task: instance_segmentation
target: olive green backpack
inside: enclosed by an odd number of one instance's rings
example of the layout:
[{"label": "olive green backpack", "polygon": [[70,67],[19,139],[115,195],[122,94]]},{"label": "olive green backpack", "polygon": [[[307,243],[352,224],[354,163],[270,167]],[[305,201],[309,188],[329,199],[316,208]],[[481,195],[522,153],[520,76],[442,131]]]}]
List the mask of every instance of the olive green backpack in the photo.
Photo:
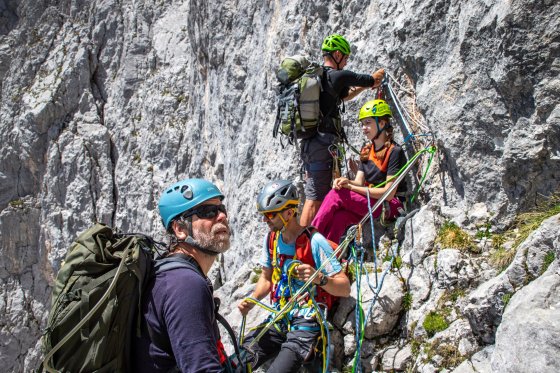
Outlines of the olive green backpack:
[{"label": "olive green backpack", "polygon": [[276,73],[280,86],[278,94],[278,98],[276,122],[273,131],[273,137],[276,137],[278,133],[287,136],[291,143],[295,139],[300,139],[312,137],[317,133],[317,129],[321,116],[319,101],[322,88],[321,84],[323,73],[323,68],[318,64],[310,62],[305,56],[297,55],[283,59]]},{"label": "olive green backpack", "polygon": [[128,371],[130,342],[133,332],[140,331],[140,312],[142,292],[151,274],[155,252],[155,242],[147,236],[136,234],[121,235],[114,233],[112,229],[102,224],[95,224],[79,236],[70,248],[65,261],[57,276],[52,295],[52,304],[47,327],[43,337],[45,357],[38,371],[57,372],[121,372]]}]

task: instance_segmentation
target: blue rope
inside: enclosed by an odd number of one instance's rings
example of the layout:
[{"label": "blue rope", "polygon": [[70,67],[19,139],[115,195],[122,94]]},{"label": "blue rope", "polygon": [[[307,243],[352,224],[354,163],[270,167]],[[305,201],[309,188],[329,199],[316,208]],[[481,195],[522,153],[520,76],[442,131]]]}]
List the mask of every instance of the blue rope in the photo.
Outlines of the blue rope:
[{"label": "blue rope", "polygon": [[411,134],[409,134],[403,141],[403,145],[404,145],[411,139],[415,137],[415,135]]},{"label": "blue rope", "polygon": [[432,133],[423,133],[421,134],[409,134],[403,141],[403,142],[402,146],[406,146],[405,147],[409,145],[408,142],[412,139],[419,137],[434,137]]},{"label": "blue rope", "polygon": [[392,255],[391,258],[389,265],[384,271],[381,277],[381,279],[374,292],[374,297],[370,305],[367,313],[365,318],[366,322],[369,320],[374,303],[375,304],[378,297],[380,293],[383,283],[385,277],[391,269],[393,265],[393,263],[396,257],[397,252],[395,249],[396,246],[398,246],[398,242],[394,242],[396,243],[391,246]]},{"label": "blue rope", "polygon": [[[355,338],[356,342],[356,352],[354,356],[353,371],[356,372],[361,372],[361,362],[360,362],[362,342],[362,318],[361,305],[359,301],[361,298],[361,276],[365,271],[366,277],[366,281],[371,290],[374,291],[369,280],[369,272],[364,270],[363,263],[365,250],[360,246],[360,258],[358,259],[356,254],[356,267],[359,267],[359,271],[356,276],[357,297],[358,301],[355,308],[356,330]],[[376,285],[377,287],[377,253],[375,241],[375,236],[373,214],[370,197],[369,188],[366,190],[368,205],[368,210],[371,227],[372,241],[374,260],[374,266]],[[366,317],[364,320],[368,320]]]},{"label": "blue rope", "polygon": [[[355,308],[356,330],[355,338],[357,346],[353,364],[353,372],[359,372],[362,370],[360,361],[362,342],[362,333],[365,334],[365,323],[363,333],[361,326],[362,322],[361,293],[361,275],[365,272],[366,281],[368,286],[374,295],[364,319],[366,323],[370,319],[373,307],[376,303],[382,288],[384,280],[386,276],[392,268],[398,253],[397,249],[399,245],[398,241],[391,246],[391,258],[388,266],[383,272],[379,280],[378,274],[377,251],[375,236],[375,229],[369,187],[367,193],[368,211],[371,230],[373,257],[375,277],[375,284],[371,284],[369,271],[364,270],[363,260],[364,258],[364,249],[362,245],[358,249],[352,244],[352,260],[354,261],[357,273],[356,275],[357,303]],[[409,146],[408,142],[417,137],[433,137],[433,134],[413,134],[401,109],[399,101],[387,77],[383,81],[383,85],[387,90],[402,121],[404,127],[408,133],[404,140],[403,146]],[[359,256],[357,250],[360,250]]]}]

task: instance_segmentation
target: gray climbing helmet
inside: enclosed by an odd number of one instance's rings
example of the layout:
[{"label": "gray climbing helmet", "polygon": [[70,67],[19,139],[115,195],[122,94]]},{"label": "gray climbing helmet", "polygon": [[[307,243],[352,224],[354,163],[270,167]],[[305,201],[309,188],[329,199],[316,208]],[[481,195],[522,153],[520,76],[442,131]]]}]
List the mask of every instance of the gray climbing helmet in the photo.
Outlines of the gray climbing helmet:
[{"label": "gray climbing helmet", "polygon": [[289,207],[297,207],[299,203],[299,195],[296,186],[292,184],[292,182],[288,180],[278,180],[267,183],[257,197],[257,209],[259,213],[281,211]]}]

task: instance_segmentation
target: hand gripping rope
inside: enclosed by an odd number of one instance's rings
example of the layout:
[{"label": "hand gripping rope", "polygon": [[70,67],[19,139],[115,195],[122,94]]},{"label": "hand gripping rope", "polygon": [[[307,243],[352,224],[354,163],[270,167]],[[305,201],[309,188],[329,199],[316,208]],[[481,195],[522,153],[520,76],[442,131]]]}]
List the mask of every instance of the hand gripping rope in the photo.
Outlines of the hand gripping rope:
[{"label": "hand gripping rope", "polygon": [[[305,297],[309,297],[308,304],[313,307],[321,332],[320,338],[322,346],[322,360],[323,372],[327,372],[330,360],[330,349],[329,351],[330,340],[329,327],[327,319],[327,309],[325,305],[316,302],[312,293],[315,286],[312,286],[307,289]],[[293,294],[294,292],[292,288],[293,274],[301,263],[299,260],[293,260],[288,267],[288,283],[289,293]],[[265,304],[252,297],[248,297],[243,300],[249,302],[250,302],[274,314],[281,312]],[[243,339],[245,334],[246,316],[243,317],[239,335],[239,345],[243,344]],[[291,330],[291,326],[287,314],[293,309],[293,305],[282,318],[288,326],[288,330]],[[262,324],[250,329],[250,331],[262,328]],[[278,332],[282,333],[282,332],[275,322],[274,326]],[[254,344],[252,343],[246,348],[249,349]],[[255,341],[257,341],[260,336],[256,337]],[[285,304],[285,302],[281,302],[280,305]]]}]

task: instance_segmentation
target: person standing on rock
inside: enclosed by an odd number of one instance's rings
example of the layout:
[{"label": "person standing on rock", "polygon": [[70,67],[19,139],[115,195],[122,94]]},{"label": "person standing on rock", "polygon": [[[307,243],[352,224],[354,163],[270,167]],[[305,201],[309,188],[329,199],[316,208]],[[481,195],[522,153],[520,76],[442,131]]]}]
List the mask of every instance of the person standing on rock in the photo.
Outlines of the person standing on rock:
[{"label": "person standing on rock", "polygon": [[[330,150],[340,142],[345,136],[342,127],[339,106],[343,101],[351,100],[367,88],[374,88],[379,87],[384,75],[384,69],[380,69],[371,75],[367,74],[359,74],[347,70],[343,70],[347,63],[351,52],[350,44],[342,35],[334,34],[326,37],[322,44],[324,74],[322,80],[322,88],[320,96],[320,109],[322,116],[316,134],[309,138],[301,140],[301,156],[305,172],[305,201],[300,219],[303,226],[310,225],[324,198],[331,188],[331,183],[333,179],[333,157]],[[339,162],[335,158],[334,162]]]},{"label": "person standing on rock", "polygon": [[[328,193],[313,222],[314,226],[330,240],[338,242],[347,227],[358,223],[368,212],[368,195],[371,199],[369,205],[374,205],[377,199],[381,197],[393,183],[392,179],[406,163],[406,157],[402,148],[393,141],[393,128],[391,124],[392,113],[388,104],[383,100],[376,99],[365,102],[360,111],[358,117],[362,130],[369,143],[362,147],[358,171],[353,181],[341,176],[333,181],[333,189]],[[403,180],[386,199],[387,205],[385,218],[389,220],[396,218],[404,208],[402,196],[407,190],[406,181]],[[373,214],[374,219],[380,217],[382,210],[381,205]]]},{"label": "person standing on rock", "polygon": [[[146,288],[142,308],[143,321],[141,338],[133,338],[132,363],[134,372],[170,372],[177,368],[182,372],[224,372],[227,359],[221,340],[215,314],[217,307],[214,302],[212,285],[206,276],[218,254],[225,252],[230,247],[230,231],[225,207],[222,203],[224,196],[213,183],[201,179],[186,179],[172,185],[163,192],[159,201],[159,210],[163,224],[171,240],[169,255],[156,263],[156,275]],[[158,266],[171,261],[166,270],[158,270]]]},{"label": "person standing on rock", "polygon": [[[350,293],[350,283],[339,262],[333,255],[331,244],[321,235],[313,229],[300,225],[297,214],[299,201],[297,189],[289,180],[277,180],[267,184],[259,194],[257,200],[257,208],[270,230],[263,243],[261,260],[262,272],[251,297],[259,301],[269,294],[274,308],[278,311],[302,285],[326,262],[325,266],[313,281],[315,288],[312,292],[316,303],[321,303],[329,307],[332,303],[334,297],[347,297]],[[289,321],[282,319],[271,328],[248,349],[256,359],[254,370],[277,354],[268,371],[281,373],[297,372],[304,362],[310,359],[320,333],[316,312],[320,312],[310,300],[295,305],[287,317]],[[237,307],[244,317],[256,304],[245,298]],[[266,322],[246,336],[242,347],[248,348]]]}]

